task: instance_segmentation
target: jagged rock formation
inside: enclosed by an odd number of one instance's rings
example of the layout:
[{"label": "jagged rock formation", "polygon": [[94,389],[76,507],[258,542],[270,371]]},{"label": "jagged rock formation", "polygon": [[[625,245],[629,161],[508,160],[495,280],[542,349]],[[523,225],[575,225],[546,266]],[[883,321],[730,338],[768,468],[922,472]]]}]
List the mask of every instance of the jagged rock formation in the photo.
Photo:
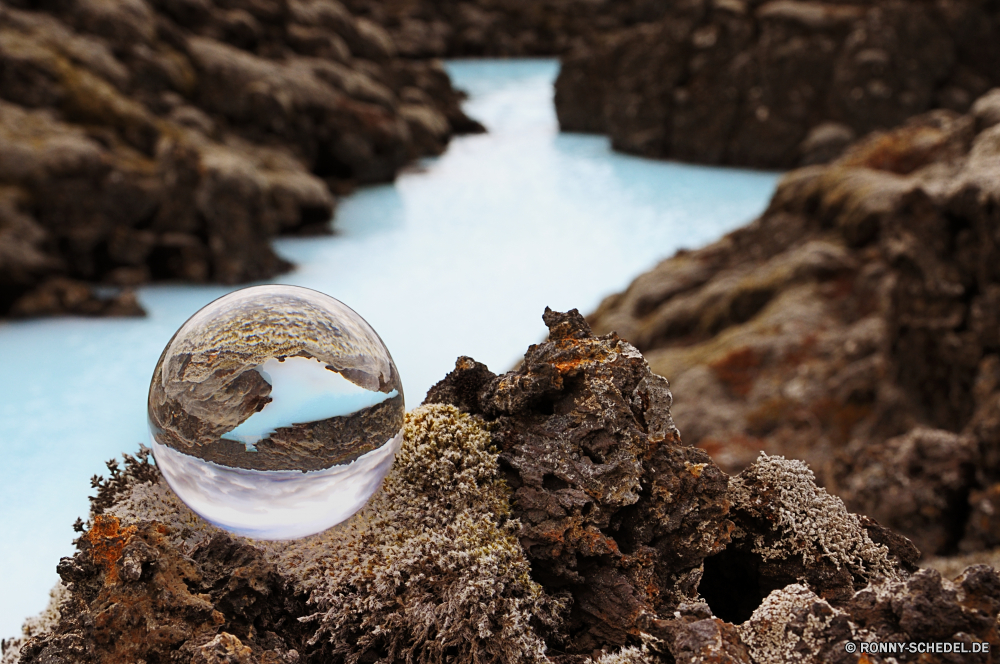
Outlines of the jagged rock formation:
[{"label": "jagged rock formation", "polygon": [[654,371],[669,378],[680,396],[673,412],[686,441],[704,447],[727,472],[737,473],[762,451],[807,460],[823,484],[851,507],[910,537],[925,555],[1000,546],[1000,328],[1000,241],[997,234],[1000,199],[1000,129],[997,91],[978,100],[969,116],[941,110],[914,119],[893,131],[874,134],[853,145],[838,162],[796,170],[783,179],[766,212],[750,225],[701,250],[681,252],[635,280],[625,292],[607,298],[589,319],[597,332],[615,331],[642,350]]},{"label": "jagged rock formation", "polygon": [[576,310],[565,314],[546,312],[550,339],[529,349],[521,368],[498,377],[467,357],[407,416],[403,447],[381,491],[351,520],[322,534],[290,542],[257,542],[231,537],[199,519],[174,497],[146,457],[126,458],[125,470],[110,462],[111,480],[94,480],[98,493],[74,557],[62,559],[58,568],[64,584],[44,618],[27,625],[25,637],[4,642],[3,664],[184,661],[200,664],[290,664],[356,662],[619,664],[666,664],[861,661],[844,648],[849,641],[952,641],[992,652],[963,655],[962,661],[997,662],[1000,575],[988,565],[972,566],[952,582],[929,570],[915,571],[913,545],[869,519],[849,513],[842,502],[818,488],[803,463],[763,456],[739,476],[728,479],[701,449],[683,445],[671,421],[671,391],[634,348],[613,334],[595,338]]},{"label": "jagged rock formation", "polygon": [[438,64],[397,59],[391,38],[373,23],[353,16],[335,0],[279,0],[175,2],[135,0],[119,3],[67,0],[0,2],[0,315],[135,313],[139,308],[130,295],[102,303],[82,281],[127,287],[152,280],[235,283],[271,277],[289,267],[269,247],[269,239],[280,233],[314,232],[325,227],[339,193],[358,183],[390,180],[403,164],[420,155],[441,153],[451,134],[478,128],[459,108],[460,97]]},{"label": "jagged rock formation", "polygon": [[966,112],[977,97],[1000,83],[1000,11],[995,4],[966,1],[945,3],[868,0],[829,3],[793,0],[687,0],[672,4],[663,18],[624,30],[604,32],[587,41],[565,57],[556,88],[556,106],[562,130],[607,133],[616,149],[640,155],[703,163],[782,168],[826,162],[838,155],[853,139],[874,130],[894,127],[912,116],[937,108]]},{"label": "jagged rock formation", "polygon": [[588,653],[608,645],[623,645],[638,632],[638,618],[645,612],[668,611],[696,594],[704,558],[720,551],[728,541],[732,525],[727,518],[726,478],[701,449],[683,445],[670,417],[671,395],[665,380],[651,373],[642,355],[615,335],[596,338],[576,310],[564,315],[546,310],[544,319],[550,331],[548,342],[530,347],[520,369],[497,377],[469,358],[460,358],[454,372],[428,392],[427,401],[451,403],[490,422],[493,440],[500,450],[500,463],[512,491],[512,514],[521,521],[520,541],[532,565],[533,576],[547,589],[569,591],[574,599],[565,628],[569,652]]}]

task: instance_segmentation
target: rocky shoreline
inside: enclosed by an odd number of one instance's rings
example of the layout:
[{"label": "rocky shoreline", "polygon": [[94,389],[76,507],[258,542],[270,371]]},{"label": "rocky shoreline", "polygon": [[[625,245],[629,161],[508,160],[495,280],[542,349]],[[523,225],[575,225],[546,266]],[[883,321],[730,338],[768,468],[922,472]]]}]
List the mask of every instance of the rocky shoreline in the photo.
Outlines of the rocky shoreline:
[{"label": "rocky shoreline", "polygon": [[0,5],[0,315],[138,314],[142,311],[129,291],[108,300],[96,296],[90,283],[126,288],[157,279],[232,284],[271,277],[291,267],[271,250],[270,239],[280,234],[323,232],[339,196],[359,184],[388,181],[413,158],[442,153],[452,134],[483,130],[460,110],[461,97],[438,62],[400,59],[387,32],[371,21],[354,16],[334,0],[106,3],[82,0],[23,3],[7,0]]},{"label": "rocky shoreline", "polygon": [[555,103],[562,130],[608,133],[619,151],[702,163],[784,168],[833,160],[858,136],[894,126],[932,107],[967,113],[973,100],[1000,82],[1000,15],[990,5],[873,0],[851,4],[691,0],[667,6],[645,0],[543,0],[527,4],[501,0],[396,1],[338,0],[135,0],[110,6],[93,0],[2,1],[0,11],[0,316],[142,314],[131,287],[153,281],[233,284],[269,278],[289,268],[269,247],[276,235],[324,232],[339,195],[359,184],[390,181],[404,165],[423,155],[439,154],[453,134],[483,130],[460,110],[461,98],[434,57],[562,55]]},{"label": "rocky shoreline", "polygon": [[615,149],[639,155],[698,163],[784,169],[830,161],[854,140],[874,130],[893,128],[913,116],[937,108],[967,113],[973,100],[1000,83],[1000,11],[995,5],[962,1],[946,3],[864,0],[857,2],[690,0],[673,3],[662,18],[624,29],[599,32],[564,56],[556,90],[556,106],[562,130],[609,134]]},{"label": "rocky shoreline", "polygon": [[[729,478],[702,449],[683,442],[671,416],[672,392],[636,349],[613,333],[598,338],[575,311],[545,313],[550,338],[528,349],[521,368],[499,376],[467,357],[407,416],[405,442],[384,487],[361,513],[343,525],[304,540],[266,543],[235,538],[203,522],[176,499],[144,456],[109,465],[111,478],[99,481],[90,520],[79,527],[78,553],[57,566],[62,581],[48,613],[26,625],[26,636],[4,642],[3,663],[170,661],[241,664],[329,662],[665,663],[884,662],[886,657],[852,654],[847,643],[949,641],[967,648],[960,661],[995,662],[999,645],[1000,575],[989,565],[970,566],[952,581],[915,564],[919,553],[910,542],[872,519],[850,513],[841,501],[817,486],[806,464],[763,454],[738,475]],[[906,653],[892,661],[917,661]]]},{"label": "rocky shoreline", "polygon": [[645,354],[654,372],[669,377],[679,396],[674,414],[687,442],[707,449],[726,472],[738,473],[762,451],[805,460],[817,473],[820,482],[850,507],[911,538],[927,556],[1000,547],[1000,320],[1000,240],[997,235],[1000,200],[1000,93],[998,89],[975,102],[971,115],[938,110],[915,118],[894,131],[875,133],[851,146],[837,162],[793,171],[784,177],[767,211],[753,223],[704,248],[676,255],[637,279],[625,292],[607,298],[589,320],[598,333],[615,330]]}]

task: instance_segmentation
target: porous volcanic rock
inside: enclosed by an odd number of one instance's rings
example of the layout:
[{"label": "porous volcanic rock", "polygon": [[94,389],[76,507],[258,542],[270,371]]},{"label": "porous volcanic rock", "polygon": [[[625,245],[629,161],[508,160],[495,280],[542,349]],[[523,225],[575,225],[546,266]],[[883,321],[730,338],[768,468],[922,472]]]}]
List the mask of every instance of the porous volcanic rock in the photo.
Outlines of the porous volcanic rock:
[{"label": "porous volcanic rock", "polygon": [[990,93],[969,116],[942,110],[916,117],[895,130],[875,133],[854,144],[834,164],[797,169],[783,178],[766,212],[751,224],[700,250],[681,252],[635,280],[625,292],[608,297],[588,319],[599,334],[615,330],[644,353],[653,371],[670,379],[679,396],[673,413],[686,442],[705,448],[726,472],[738,473],[762,451],[807,461],[823,485],[852,508],[909,537],[926,556],[997,546],[996,522],[1000,473],[1000,218],[1000,128],[987,119],[997,93]]},{"label": "porous volcanic rock", "polygon": [[[784,168],[829,161],[854,139],[876,129],[892,128],[913,116],[936,108],[966,112],[974,100],[1000,81],[1000,9],[994,4],[963,0],[948,3],[871,0],[828,2],[789,0],[688,0],[672,3],[663,18],[626,29],[605,31],[582,42],[564,57],[556,88],[556,108],[562,130],[607,133],[616,149],[635,154],[701,163]],[[984,108],[984,118],[995,117]]]},{"label": "porous volcanic rock", "polygon": [[547,310],[543,319],[550,330],[547,342],[530,347],[520,368],[498,377],[470,358],[459,358],[455,370],[428,392],[427,401],[450,403],[486,419],[512,494],[512,514],[521,521],[520,541],[532,565],[532,574],[548,591],[569,590],[574,600],[566,627],[569,652],[587,653],[609,645],[622,646],[639,632],[637,620],[645,612],[672,611],[675,606],[696,596],[703,558],[723,549],[733,528],[728,518],[727,480],[703,450],[682,444],[670,416],[671,393],[665,380],[651,372],[641,354],[614,334],[595,338],[577,310],[564,314]]},{"label": "porous volcanic rock", "polygon": [[[168,489],[146,452],[109,465],[111,479],[94,478],[97,494],[73,556],[58,563],[62,580],[45,615],[26,624],[24,637],[3,642],[2,664],[183,661],[198,664],[314,664],[417,662],[467,664],[771,664],[775,662],[888,662],[847,652],[846,642],[952,641],[991,650],[960,660],[994,664],[999,645],[1000,575],[988,565],[971,566],[952,582],[933,570],[915,570],[913,545],[819,488],[804,463],[763,455],[737,477],[726,477],[701,449],[684,445],[671,421],[671,391],[631,345],[612,334],[596,338],[576,310],[566,313],[546,311],[549,340],[529,348],[521,367],[498,377],[468,357],[428,393],[428,402],[407,414],[402,447],[383,487],[356,517],[323,533],[290,542],[261,542],[230,536],[198,518]],[[906,653],[894,661],[917,661]]]},{"label": "porous volcanic rock", "polygon": [[175,659],[206,664],[220,662],[292,664],[300,661],[298,652],[308,631],[296,620],[305,613],[305,596],[294,592],[260,550],[219,533],[186,556],[170,543],[170,528],[159,521],[123,525],[117,517],[99,514],[79,541],[79,554],[61,561],[58,568],[61,580],[71,588],[60,607],[60,618],[51,631],[27,642],[20,648],[20,663],[60,661],[126,663]]},{"label": "porous volcanic rock", "polygon": [[352,15],[335,0],[259,0],[210,2],[53,0],[32,2],[0,1],[0,315],[138,313],[138,305],[129,293],[110,299],[95,296],[86,284],[98,283],[125,288],[153,280],[235,283],[268,278],[290,267],[270,247],[269,240],[279,234],[324,231],[338,194],[359,183],[390,181],[402,166],[417,156],[440,153],[454,132],[482,129],[462,113],[457,94],[439,63],[401,60],[384,30]]}]

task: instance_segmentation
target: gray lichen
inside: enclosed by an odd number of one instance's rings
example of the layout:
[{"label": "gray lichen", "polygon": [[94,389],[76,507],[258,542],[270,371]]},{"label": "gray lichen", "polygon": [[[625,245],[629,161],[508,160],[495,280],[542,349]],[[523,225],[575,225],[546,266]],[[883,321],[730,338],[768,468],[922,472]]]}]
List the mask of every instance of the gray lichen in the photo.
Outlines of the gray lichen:
[{"label": "gray lichen", "polygon": [[[852,636],[845,615],[831,606],[802,584],[791,584],[768,595],[747,622],[737,626],[737,631],[755,661],[771,664],[819,664],[824,661],[832,629],[847,627],[846,637]],[[835,626],[835,621],[845,624]]]},{"label": "gray lichen", "polygon": [[[898,578],[900,573],[889,557],[887,548],[872,541],[856,515],[848,511],[842,500],[816,485],[814,474],[804,462],[761,453],[757,461],[730,482],[730,493],[734,509],[763,517],[774,523],[782,536],[768,543],[760,533],[753,536],[753,551],[766,560],[784,558],[790,555],[801,555],[804,562],[818,555],[832,561],[838,568],[845,567],[852,573],[866,579],[881,577]],[[747,534],[736,532],[733,539]],[[770,494],[765,501],[762,497],[763,492]]]},{"label": "gray lichen", "polygon": [[[565,601],[547,596],[530,577],[530,568],[517,537],[519,523],[511,518],[507,487],[498,472],[497,457],[482,421],[451,406],[436,404],[419,407],[406,415],[404,441],[383,487],[355,517],[337,527],[311,537],[285,542],[262,542],[236,538],[260,548],[297,587],[310,592],[314,614],[308,619],[317,626],[312,643],[326,650],[333,661],[357,662],[365,653],[375,653],[381,661],[444,662],[495,663],[545,661],[543,639],[535,630],[537,625],[554,634]],[[170,525],[172,544],[190,550],[219,531],[189,510],[161,480],[132,483],[105,512],[127,523],[152,519]]]},{"label": "gray lichen", "polygon": [[623,648],[617,652],[609,653],[605,653],[595,660],[591,659],[589,664],[655,664],[655,660],[645,645],[640,647],[632,646]]},{"label": "gray lichen", "polygon": [[382,662],[405,661],[420,664],[446,662],[544,662],[545,645],[531,623],[555,627],[562,604],[546,596],[529,575],[530,569],[517,538],[518,522],[509,519],[508,490],[498,474],[497,455],[490,447],[490,436],[480,421],[449,406],[435,404],[419,407],[406,416],[405,441],[382,490],[357,517],[333,532],[320,561],[324,573],[310,599],[318,611],[310,618],[319,624],[312,643],[327,641],[333,653],[353,664],[366,652],[378,653]]}]

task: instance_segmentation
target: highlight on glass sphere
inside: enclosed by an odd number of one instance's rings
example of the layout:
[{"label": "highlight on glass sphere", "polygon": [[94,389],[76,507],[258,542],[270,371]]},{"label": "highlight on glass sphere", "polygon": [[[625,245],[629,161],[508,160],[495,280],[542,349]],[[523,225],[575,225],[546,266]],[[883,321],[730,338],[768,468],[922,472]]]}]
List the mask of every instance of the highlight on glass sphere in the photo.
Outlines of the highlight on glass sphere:
[{"label": "highlight on glass sphere", "polygon": [[185,322],[165,347],[153,374],[148,399],[148,417],[154,460],[171,489],[195,512],[213,524],[241,535],[259,539],[293,539],[317,533],[345,520],[363,507],[388,472],[401,442],[405,408],[401,381],[388,349],[368,323],[345,304],[323,293],[295,286],[275,285],[245,288],[213,301]]}]

